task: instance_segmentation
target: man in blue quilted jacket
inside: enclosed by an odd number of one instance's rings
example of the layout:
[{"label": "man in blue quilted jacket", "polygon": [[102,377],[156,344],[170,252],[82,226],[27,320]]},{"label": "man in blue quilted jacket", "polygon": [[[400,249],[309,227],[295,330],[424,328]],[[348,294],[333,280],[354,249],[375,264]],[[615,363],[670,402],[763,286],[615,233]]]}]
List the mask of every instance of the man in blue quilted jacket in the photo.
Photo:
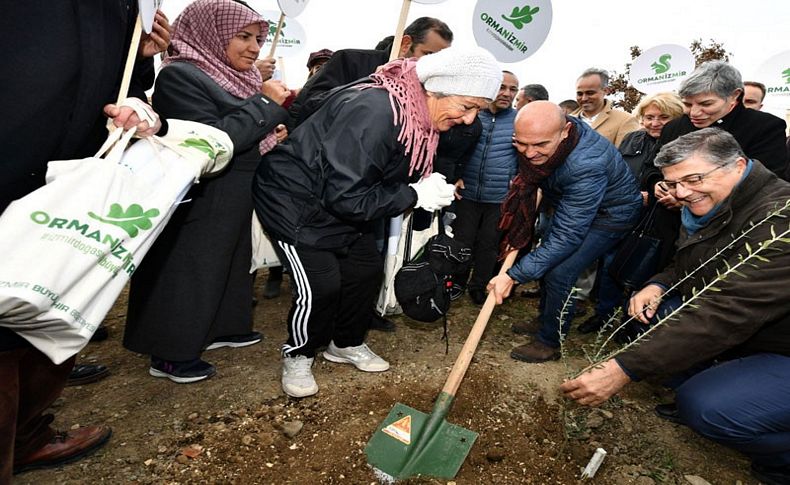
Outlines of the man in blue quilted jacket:
[{"label": "man in blue quilted jacket", "polygon": [[[471,158],[462,171],[462,177],[456,182],[457,192],[456,212],[457,218],[453,226],[456,238],[472,248],[474,269],[468,287],[470,297],[475,304],[481,305],[486,298],[485,287],[494,273],[500,236],[497,226],[500,215],[500,206],[508,191],[510,180],[516,175],[518,154],[511,141],[516,111],[511,105],[519,89],[518,79],[510,71],[503,71],[503,80],[495,100],[478,114],[483,128]],[[456,275],[456,283],[451,294],[453,298],[460,297],[463,293],[468,275]]]},{"label": "man in blue quilted jacket", "polygon": [[504,274],[491,279],[488,289],[495,292],[498,304],[509,295],[514,284],[543,279],[540,312],[536,338],[531,343],[514,348],[510,357],[527,362],[541,362],[558,359],[561,334],[567,333],[574,314],[574,300],[569,296],[579,273],[603,255],[612,255],[613,249],[638,220],[642,203],[637,181],[615,147],[584,122],[564,115],[560,107],[547,101],[534,101],[520,110],[514,124],[513,143],[520,155],[518,172],[502,208],[501,227],[505,230],[502,248],[526,248],[531,240],[537,211],[538,188],[542,193],[542,205],[549,215],[550,221],[539,246],[522,257]]}]

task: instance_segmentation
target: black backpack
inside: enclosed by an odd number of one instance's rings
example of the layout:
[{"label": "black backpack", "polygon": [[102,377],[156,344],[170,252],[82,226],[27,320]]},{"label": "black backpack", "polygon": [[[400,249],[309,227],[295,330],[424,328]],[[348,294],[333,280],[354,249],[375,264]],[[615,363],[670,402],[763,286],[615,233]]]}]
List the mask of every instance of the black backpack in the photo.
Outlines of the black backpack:
[{"label": "black backpack", "polygon": [[434,322],[441,318],[445,317],[450,307],[450,290],[453,284],[452,279],[454,274],[465,274],[471,259],[471,249],[445,233],[442,221],[439,222],[439,233],[429,239],[412,260],[408,260],[411,250],[412,228],[412,217],[407,231],[403,265],[396,275],[394,283],[395,296],[405,315],[415,320],[423,322]]}]

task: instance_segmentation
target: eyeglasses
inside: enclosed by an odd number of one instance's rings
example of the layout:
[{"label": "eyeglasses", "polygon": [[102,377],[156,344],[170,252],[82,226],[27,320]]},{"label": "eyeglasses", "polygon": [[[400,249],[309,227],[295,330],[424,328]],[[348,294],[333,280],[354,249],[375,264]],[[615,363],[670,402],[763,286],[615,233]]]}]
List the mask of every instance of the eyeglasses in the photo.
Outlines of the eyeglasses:
[{"label": "eyeglasses", "polygon": [[687,189],[689,189],[700,186],[706,177],[712,173],[722,168],[727,165],[722,165],[704,173],[690,174],[676,181],[662,180],[661,183],[670,191],[676,191],[678,185],[680,185]]}]

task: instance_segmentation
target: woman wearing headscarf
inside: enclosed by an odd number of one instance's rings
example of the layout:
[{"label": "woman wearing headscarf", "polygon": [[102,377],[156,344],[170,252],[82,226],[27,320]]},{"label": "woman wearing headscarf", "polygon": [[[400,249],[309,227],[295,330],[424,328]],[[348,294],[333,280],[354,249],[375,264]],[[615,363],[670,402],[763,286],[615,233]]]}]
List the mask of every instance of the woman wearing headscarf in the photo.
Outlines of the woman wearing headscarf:
[{"label": "woman wearing headscarf", "polygon": [[261,334],[252,331],[252,278],[248,271],[251,259],[250,216],[252,209],[250,185],[261,155],[277,144],[273,129],[287,119],[287,112],[279,106],[288,94],[283,84],[263,83],[254,64],[268,27],[263,18],[244,4],[229,0],[198,0],[187,7],[173,24],[174,31],[171,46],[155,85],[153,104],[164,117],[201,122],[225,131],[234,143],[234,155],[228,167],[219,176],[202,181],[192,189],[132,279],[124,344],[129,350],[151,355],[150,374],[180,383],[194,382],[213,376],[215,368],[200,358],[203,350],[221,347],[240,347],[260,342]]},{"label": "woman wearing headscarf", "polygon": [[[430,56],[391,61],[368,78],[332,93],[318,111],[297,128],[286,141],[264,157],[255,177],[253,192],[256,213],[292,276],[293,299],[288,321],[289,338],[283,346],[283,389],[289,396],[304,397],[319,391],[310,369],[318,347],[328,345],[323,357],[332,362],[351,364],[364,372],[387,371],[389,364],[363,344],[371,307],[383,274],[383,263],[374,241],[373,222],[400,214],[415,207],[436,210],[451,203],[454,189],[439,173],[430,174],[440,132],[455,125],[472,123],[479,112],[495,95],[501,83],[501,70],[492,55],[485,50],[448,48]],[[408,177],[423,174],[423,178],[410,186]]]}]

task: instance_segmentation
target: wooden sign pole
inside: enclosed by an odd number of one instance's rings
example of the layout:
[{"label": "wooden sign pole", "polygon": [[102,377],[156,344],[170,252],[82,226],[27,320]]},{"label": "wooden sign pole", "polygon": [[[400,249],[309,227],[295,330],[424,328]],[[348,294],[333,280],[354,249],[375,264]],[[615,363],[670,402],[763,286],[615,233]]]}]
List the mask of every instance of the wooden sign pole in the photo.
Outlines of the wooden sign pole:
[{"label": "wooden sign pole", "polygon": [[287,85],[286,77],[285,73],[284,58],[280,55],[277,59],[277,64],[280,70],[281,76],[280,80],[285,84]]},{"label": "wooden sign pole", "polygon": [[401,42],[405,28],[405,24],[408,14],[411,0],[403,0],[399,20],[397,26],[389,59],[391,61],[399,57],[399,53],[401,48]]},{"label": "wooden sign pole", "polygon": [[142,32],[142,26],[141,17],[138,13],[136,20],[133,35],[127,56],[126,62],[123,73],[122,80],[117,99],[116,104],[120,104],[128,95],[132,75]]},{"label": "wooden sign pole", "polygon": [[282,27],[284,22],[285,14],[281,12],[275,34],[273,39],[271,48],[268,57],[272,57],[274,56],[281,32]]}]

